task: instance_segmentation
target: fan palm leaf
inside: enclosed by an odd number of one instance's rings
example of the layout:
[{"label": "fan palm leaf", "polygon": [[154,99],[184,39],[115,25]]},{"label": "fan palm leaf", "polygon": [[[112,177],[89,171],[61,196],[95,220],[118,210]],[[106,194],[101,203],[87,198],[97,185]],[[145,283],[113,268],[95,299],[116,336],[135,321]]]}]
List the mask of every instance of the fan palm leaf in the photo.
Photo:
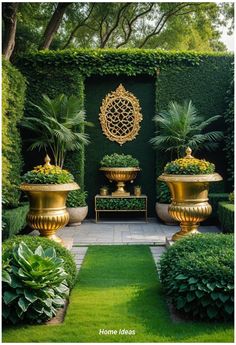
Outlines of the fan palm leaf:
[{"label": "fan palm leaf", "polygon": [[37,112],[35,116],[25,117],[20,124],[36,134],[30,147],[30,149],[35,149],[50,148],[53,153],[55,164],[62,166],[67,151],[81,150],[82,146],[89,144],[89,136],[83,132],[84,126],[91,126],[92,124],[86,121],[85,113],[81,109],[80,100],[75,96],[68,96],[61,94],[51,100],[47,95],[42,95],[42,100],[40,104],[29,103]]},{"label": "fan palm leaf", "polygon": [[190,101],[186,101],[182,104],[178,104],[177,102],[170,102],[167,109],[162,111],[153,118],[157,128],[155,135],[150,141],[154,148],[159,150],[168,152],[169,151],[174,152],[177,156],[189,146],[193,149],[198,150],[204,146],[208,151],[216,148],[218,143],[223,137],[223,133],[219,131],[206,132],[205,128],[220,118],[220,116],[216,115],[206,119],[198,115],[197,111],[191,100]]}]

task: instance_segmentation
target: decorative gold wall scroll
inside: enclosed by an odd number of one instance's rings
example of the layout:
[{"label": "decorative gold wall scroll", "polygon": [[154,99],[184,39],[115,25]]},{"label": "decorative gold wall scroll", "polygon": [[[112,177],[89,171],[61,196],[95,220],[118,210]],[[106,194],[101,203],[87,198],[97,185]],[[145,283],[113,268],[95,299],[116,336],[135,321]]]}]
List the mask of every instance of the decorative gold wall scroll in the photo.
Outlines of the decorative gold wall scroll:
[{"label": "decorative gold wall scroll", "polygon": [[137,135],[140,129],[140,122],[142,121],[141,108],[138,100],[133,94],[126,90],[121,83],[114,92],[109,93],[103,100],[100,108],[100,112],[99,117],[103,133],[109,140],[118,142],[121,145],[128,141],[132,141]]}]

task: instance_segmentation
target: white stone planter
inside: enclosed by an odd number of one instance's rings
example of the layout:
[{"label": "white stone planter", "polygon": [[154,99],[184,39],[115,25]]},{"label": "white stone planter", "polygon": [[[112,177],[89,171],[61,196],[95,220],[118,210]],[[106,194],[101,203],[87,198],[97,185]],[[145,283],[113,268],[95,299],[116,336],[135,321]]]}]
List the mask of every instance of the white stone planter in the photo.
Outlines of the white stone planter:
[{"label": "white stone planter", "polygon": [[69,226],[77,226],[81,225],[81,222],[86,218],[88,211],[88,206],[84,206],[86,207],[81,207],[67,208],[67,210],[69,214],[69,223],[66,225]]},{"label": "white stone planter", "polygon": [[156,207],[155,205],[157,215],[165,224],[170,225],[174,225],[179,224],[169,215],[168,210],[169,207],[171,205],[169,204],[160,203],[156,202]]}]

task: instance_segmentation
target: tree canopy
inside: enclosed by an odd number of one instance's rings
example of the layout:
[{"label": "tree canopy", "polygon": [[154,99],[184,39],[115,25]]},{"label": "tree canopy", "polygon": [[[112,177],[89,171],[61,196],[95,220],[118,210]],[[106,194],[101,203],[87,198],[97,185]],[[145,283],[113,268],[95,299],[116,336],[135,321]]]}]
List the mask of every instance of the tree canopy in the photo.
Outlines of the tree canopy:
[{"label": "tree canopy", "polygon": [[9,31],[8,24],[9,12],[5,15],[7,9],[14,9],[16,13],[16,41],[14,53],[40,49],[90,48],[147,48],[176,49],[211,51],[225,50],[226,48],[220,40],[222,26],[228,27],[229,34],[233,31],[234,3],[180,2],[176,3],[164,2],[140,2],[135,3],[123,2],[94,3],[90,2],[44,3],[7,3],[3,4],[3,42],[5,42]]}]

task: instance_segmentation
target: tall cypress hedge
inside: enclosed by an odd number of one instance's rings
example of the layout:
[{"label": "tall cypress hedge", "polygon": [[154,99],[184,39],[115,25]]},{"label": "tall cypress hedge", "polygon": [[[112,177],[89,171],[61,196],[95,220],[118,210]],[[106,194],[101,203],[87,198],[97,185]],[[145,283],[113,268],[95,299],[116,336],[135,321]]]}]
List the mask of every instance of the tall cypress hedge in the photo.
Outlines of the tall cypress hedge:
[{"label": "tall cypress hedge", "polygon": [[[52,96],[63,92],[69,95],[77,95],[81,100],[81,107],[84,103],[84,81],[86,77],[95,76],[117,76],[117,82],[120,76],[138,76],[147,75],[156,77],[156,107],[157,111],[167,106],[168,102],[172,100],[181,102],[186,99],[192,99],[200,114],[206,117],[222,114],[222,120],[226,108],[225,95],[228,88],[232,73],[230,67],[233,60],[233,55],[228,53],[173,52],[167,51],[131,49],[120,50],[110,49],[77,49],[60,51],[41,51],[25,55],[18,58],[17,65],[28,80],[27,100],[35,102],[40,101],[42,92]],[[84,151],[77,154],[68,154],[67,167],[71,169],[73,173],[78,175],[77,181],[83,186],[84,166]],[[217,169],[225,175],[225,163],[217,152],[205,157],[217,163]],[[160,173],[165,160],[169,159],[157,153],[156,166],[157,174]],[[39,164],[39,157],[27,154],[28,165]],[[26,115],[32,113],[28,101],[26,107]],[[218,128],[224,128],[223,120],[217,123]],[[91,137],[91,146],[94,141]]]},{"label": "tall cypress hedge", "polygon": [[227,92],[226,98],[227,106],[226,112],[224,113],[224,117],[226,126],[225,137],[225,150],[224,148],[226,158],[227,166],[227,174],[228,178],[227,178],[231,192],[234,188],[234,79],[232,78],[229,89]]},{"label": "tall cypress hedge", "polygon": [[3,200],[5,206],[10,207],[16,207],[19,201],[20,193],[17,188],[20,182],[20,177],[23,161],[22,162],[21,142],[21,138],[18,125],[23,115],[26,84],[25,79],[19,71],[7,61],[3,59],[2,64],[2,143],[2,164],[3,170],[2,174]]}]

